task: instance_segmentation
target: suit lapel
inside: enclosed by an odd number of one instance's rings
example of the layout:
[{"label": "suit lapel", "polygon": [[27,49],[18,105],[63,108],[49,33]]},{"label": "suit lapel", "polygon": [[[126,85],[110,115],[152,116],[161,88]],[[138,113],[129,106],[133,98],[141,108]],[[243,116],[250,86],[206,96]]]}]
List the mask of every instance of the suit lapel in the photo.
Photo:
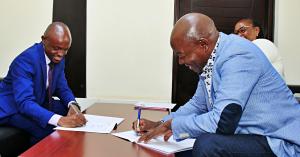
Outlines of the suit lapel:
[{"label": "suit lapel", "polygon": [[39,62],[40,66],[42,70],[43,78],[43,88],[47,87],[46,86],[47,76],[47,70],[46,65],[45,54],[44,49],[42,43],[43,42],[40,42],[38,47],[39,59],[40,57]]}]

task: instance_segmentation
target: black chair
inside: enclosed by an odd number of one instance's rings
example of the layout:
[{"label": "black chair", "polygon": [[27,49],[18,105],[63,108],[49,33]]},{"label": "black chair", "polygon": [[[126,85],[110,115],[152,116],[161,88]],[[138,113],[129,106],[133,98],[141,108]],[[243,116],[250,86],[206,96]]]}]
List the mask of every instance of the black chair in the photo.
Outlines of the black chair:
[{"label": "black chair", "polygon": [[0,156],[3,157],[8,157],[17,156],[21,154],[23,152],[30,147],[29,136],[27,133],[19,129],[13,127],[7,126],[0,126]]},{"label": "black chair", "polygon": [[[30,147],[30,141],[29,135],[25,132],[19,129],[9,126],[1,125],[0,128],[0,157],[8,157],[17,156],[21,154],[23,152]],[[0,79],[0,83],[2,81],[1,77]]]},{"label": "black chair", "polygon": [[[300,85],[288,85],[288,86],[292,92],[293,94],[300,93]],[[300,104],[300,97],[298,96],[296,96],[296,98]]]}]

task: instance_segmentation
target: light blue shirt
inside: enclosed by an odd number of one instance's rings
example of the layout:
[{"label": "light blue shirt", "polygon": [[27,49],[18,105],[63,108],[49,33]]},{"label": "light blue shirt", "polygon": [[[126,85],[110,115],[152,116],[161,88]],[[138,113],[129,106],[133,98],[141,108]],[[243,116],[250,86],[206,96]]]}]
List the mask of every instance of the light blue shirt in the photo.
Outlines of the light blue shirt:
[{"label": "light blue shirt", "polygon": [[172,118],[172,125],[173,137],[177,140],[182,140],[186,138],[195,138],[203,133],[216,133],[221,114],[224,108],[228,105],[233,103],[241,105],[243,112],[241,118],[235,131],[235,134],[256,134],[266,136],[269,144],[272,150],[278,157],[293,156],[300,156],[300,106],[287,86],[284,81],[268,60],[261,50],[249,41],[234,35],[227,35],[220,32],[220,43],[216,52],[216,58],[214,64],[212,78],[211,94],[213,105],[209,105],[208,100],[208,94],[204,82],[204,78],[200,76],[196,92],[192,98],[183,106],[163,119],[165,121]]}]

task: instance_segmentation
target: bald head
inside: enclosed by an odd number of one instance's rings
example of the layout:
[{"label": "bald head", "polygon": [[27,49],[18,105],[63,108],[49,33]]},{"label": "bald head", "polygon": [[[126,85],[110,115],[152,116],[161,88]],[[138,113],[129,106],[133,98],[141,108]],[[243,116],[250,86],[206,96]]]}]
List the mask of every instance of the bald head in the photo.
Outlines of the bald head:
[{"label": "bald head", "polygon": [[47,28],[44,33],[44,37],[53,38],[57,38],[65,40],[69,40],[71,45],[71,42],[72,40],[70,31],[67,25],[61,22],[54,22],[50,24]]},{"label": "bald head", "polygon": [[200,13],[191,13],[185,15],[178,20],[175,25],[172,32],[171,37],[171,45],[173,40],[177,38],[181,38],[187,40],[200,40],[201,38],[205,38],[212,41],[217,39],[218,37],[218,32],[216,28],[212,19],[205,15]]},{"label": "bald head", "polygon": [[64,57],[67,53],[67,52],[71,45],[72,40],[70,31],[68,27],[68,26],[61,22],[54,22],[50,24],[45,31],[43,36],[42,37],[42,42],[44,46],[45,52],[48,57],[51,61],[55,63],[59,63]]},{"label": "bald head", "polygon": [[192,70],[198,73],[201,73],[203,68],[206,64],[214,48],[216,43],[219,36],[219,32],[218,32],[212,19],[205,15],[200,13],[191,13],[185,15],[178,20],[175,25],[171,34],[171,45],[174,51],[178,56],[179,64],[184,64]]}]

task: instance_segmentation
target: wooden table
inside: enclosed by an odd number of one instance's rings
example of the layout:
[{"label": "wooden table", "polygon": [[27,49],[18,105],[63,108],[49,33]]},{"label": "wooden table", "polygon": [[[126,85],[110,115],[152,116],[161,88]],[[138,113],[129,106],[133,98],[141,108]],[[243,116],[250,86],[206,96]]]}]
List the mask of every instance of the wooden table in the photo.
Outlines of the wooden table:
[{"label": "wooden table", "polygon": [[[64,131],[56,131],[51,134],[29,149],[19,156],[26,157],[36,157],[40,156],[47,157],[93,157],[97,156],[98,157],[168,157],[191,156],[190,151],[167,155],[142,147],[134,143],[129,142],[109,134],[89,133],[82,132]],[[87,109],[86,113],[89,114],[108,116],[121,117],[126,119],[112,132],[117,132],[130,130],[133,121],[136,120],[137,112],[132,108],[135,106],[128,104],[110,104],[107,103],[103,104],[95,104]],[[159,111],[154,111],[142,110],[142,118],[147,118],[153,120],[159,120],[168,113],[167,112]]]}]

